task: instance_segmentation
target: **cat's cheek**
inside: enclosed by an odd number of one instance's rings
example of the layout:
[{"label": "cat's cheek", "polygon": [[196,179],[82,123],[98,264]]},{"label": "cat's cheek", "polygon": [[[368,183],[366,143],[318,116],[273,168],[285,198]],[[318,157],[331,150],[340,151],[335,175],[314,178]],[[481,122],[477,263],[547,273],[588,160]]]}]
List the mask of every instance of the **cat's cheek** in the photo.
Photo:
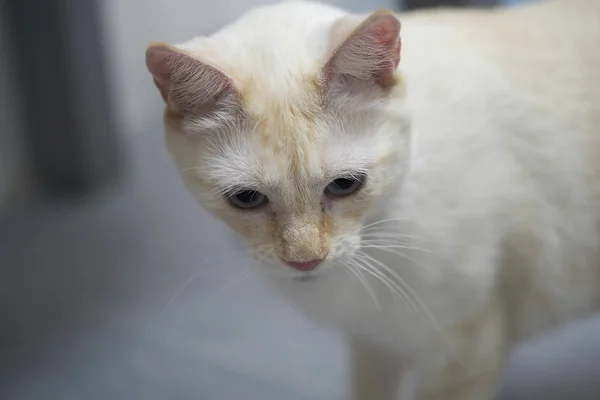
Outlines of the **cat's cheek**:
[{"label": "cat's cheek", "polygon": [[235,209],[223,201],[215,204],[206,204],[208,210],[223,221],[228,226],[237,233],[242,236],[245,240],[250,242],[268,244],[264,242],[269,238],[268,232],[272,227],[272,222],[267,213],[262,210],[242,211]]},{"label": "cat's cheek", "polygon": [[364,193],[354,198],[344,199],[334,202],[328,211],[333,226],[332,233],[332,256],[337,257],[345,256],[353,254],[360,246],[360,237],[359,233],[368,212],[373,204],[373,200],[369,193]]},{"label": "cat's cheek", "polygon": [[348,226],[360,225],[374,203],[375,199],[371,189],[368,189],[354,197],[333,202],[329,212],[331,213],[336,224],[339,230],[347,231]]},{"label": "cat's cheek", "polygon": [[335,265],[337,262],[346,260],[356,254],[356,253],[360,248],[361,241],[360,236],[356,235],[347,235],[341,234],[332,241],[331,252],[330,251],[331,260]]}]

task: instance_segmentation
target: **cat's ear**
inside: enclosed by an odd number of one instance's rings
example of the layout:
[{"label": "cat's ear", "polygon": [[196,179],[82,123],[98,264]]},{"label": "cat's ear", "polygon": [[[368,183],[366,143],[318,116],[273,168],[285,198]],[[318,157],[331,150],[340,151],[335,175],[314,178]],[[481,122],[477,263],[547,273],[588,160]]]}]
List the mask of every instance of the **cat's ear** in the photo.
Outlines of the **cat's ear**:
[{"label": "cat's ear", "polygon": [[321,85],[327,90],[341,85],[351,90],[375,86],[384,89],[395,85],[395,71],[399,63],[401,46],[400,31],[401,24],[395,16],[386,11],[380,11],[372,14],[361,23],[357,23],[355,18],[350,17],[340,20],[332,32],[332,40],[340,44],[334,49],[331,56],[321,71],[319,78]]},{"label": "cat's ear", "polygon": [[166,104],[174,111],[188,115],[197,115],[208,112],[216,107],[221,100],[233,98],[238,94],[233,81],[218,69],[172,46],[164,44],[153,44],[146,49],[146,64],[148,69],[153,76],[154,82]]}]

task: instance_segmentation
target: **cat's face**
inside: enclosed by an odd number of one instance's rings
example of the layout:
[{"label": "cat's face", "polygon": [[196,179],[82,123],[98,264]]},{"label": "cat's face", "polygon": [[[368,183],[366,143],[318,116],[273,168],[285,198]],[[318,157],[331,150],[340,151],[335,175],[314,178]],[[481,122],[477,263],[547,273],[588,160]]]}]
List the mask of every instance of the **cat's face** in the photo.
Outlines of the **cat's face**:
[{"label": "cat's face", "polygon": [[[164,46],[149,50],[149,67],[169,107],[165,115],[167,145],[180,171],[181,177],[198,201],[242,236],[251,255],[273,272],[294,276],[316,273],[346,262],[360,248],[362,227],[368,215],[398,182],[406,161],[408,150],[407,120],[393,107],[401,93],[395,70],[394,51],[399,51],[399,39],[381,43],[382,26],[396,32],[399,26],[394,18],[386,14],[372,17],[376,30],[366,23],[360,26],[357,32],[378,44],[392,46],[385,53],[373,51],[379,58],[392,57],[392,63],[383,67],[380,60],[364,60],[361,68],[369,69],[369,61],[377,61],[379,67],[366,79],[346,64],[345,57],[362,55],[346,54],[343,44],[315,74],[289,77],[283,86],[272,87],[270,77],[256,76],[249,80],[198,61],[187,53]],[[203,90],[205,98],[198,103],[198,90]]]},{"label": "cat's face", "polygon": [[[195,133],[194,122],[180,121],[181,130],[168,132],[166,138],[171,154],[175,159],[184,181],[198,200],[243,237],[251,254],[268,266],[280,271],[296,272],[286,264],[324,260],[320,269],[345,260],[360,247],[360,230],[367,214],[385,194],[395,186],[404,166],[407,146],[403,120],[387,111],[385,105],[373,105],[362,110],[354,109],[348,113],[322,108],[304,116],[301,110],[249,115],[210,135]],[[309,266],[295,265],[298,270]]]}]

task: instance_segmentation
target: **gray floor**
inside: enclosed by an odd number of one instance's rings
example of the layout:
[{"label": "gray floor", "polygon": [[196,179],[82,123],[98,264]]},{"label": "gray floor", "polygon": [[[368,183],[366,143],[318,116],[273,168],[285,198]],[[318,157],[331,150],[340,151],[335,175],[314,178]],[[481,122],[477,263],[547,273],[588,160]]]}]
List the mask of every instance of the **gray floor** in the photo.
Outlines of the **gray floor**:
[{"label": "gray floor", "polygon": [[[200,399],[204,400],[235,399],[347,399],[344,348],[340,338],[305,321],[260,283],[256,276],[227,287],[245,269],[240,257],[228,253],[231,239],[225,231],[198,208],[178,182],[157,133],[135,138],[129,144],[132,167],[123,187],[82,207],[58,207],[41,213],[26,226],[12,225],[10,232],[2,231],[1,261],[13,271],[2,278],[2,292],[11,309],[2,309],[8,320],[4,327],[17,326],[22,330],[13,339],[10,363],[11,374],[5,374],[0,398],[14,400],[63,399]],[[503,395],[507,399],[599,399],[600,384],[596,379],[600,365],[600,323],[592,321],[558,332],[520,350],[514,360]],[[195,273],[198,277],[162,311],[175,291]]]}]

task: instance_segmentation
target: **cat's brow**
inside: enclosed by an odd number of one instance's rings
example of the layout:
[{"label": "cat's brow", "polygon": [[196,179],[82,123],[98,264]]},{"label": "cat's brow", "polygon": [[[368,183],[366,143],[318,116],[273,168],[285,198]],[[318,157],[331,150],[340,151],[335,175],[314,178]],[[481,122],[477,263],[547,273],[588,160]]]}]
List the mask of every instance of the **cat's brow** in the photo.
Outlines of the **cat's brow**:
[{"label": "cat's brow", "polygon": [[279,179],[275,179],[262,176],[255,171],[238,169],[238,170],[230,169],[227,174],[220,174],[218,177],[213,175],[213,181],[218,183],[218,191],[224,194],[230,194],[236,192],[248,190],[265,191],[278,191],[281,185]]},{"label": "cat's brow", "polygon": [[363,159],[347,159],[340,159],[340,160],[330,164],[326,169],[326,179],[335,179],[339,177],[346,176],[350,176],[364,174],[369,170],[371,162]]}]

